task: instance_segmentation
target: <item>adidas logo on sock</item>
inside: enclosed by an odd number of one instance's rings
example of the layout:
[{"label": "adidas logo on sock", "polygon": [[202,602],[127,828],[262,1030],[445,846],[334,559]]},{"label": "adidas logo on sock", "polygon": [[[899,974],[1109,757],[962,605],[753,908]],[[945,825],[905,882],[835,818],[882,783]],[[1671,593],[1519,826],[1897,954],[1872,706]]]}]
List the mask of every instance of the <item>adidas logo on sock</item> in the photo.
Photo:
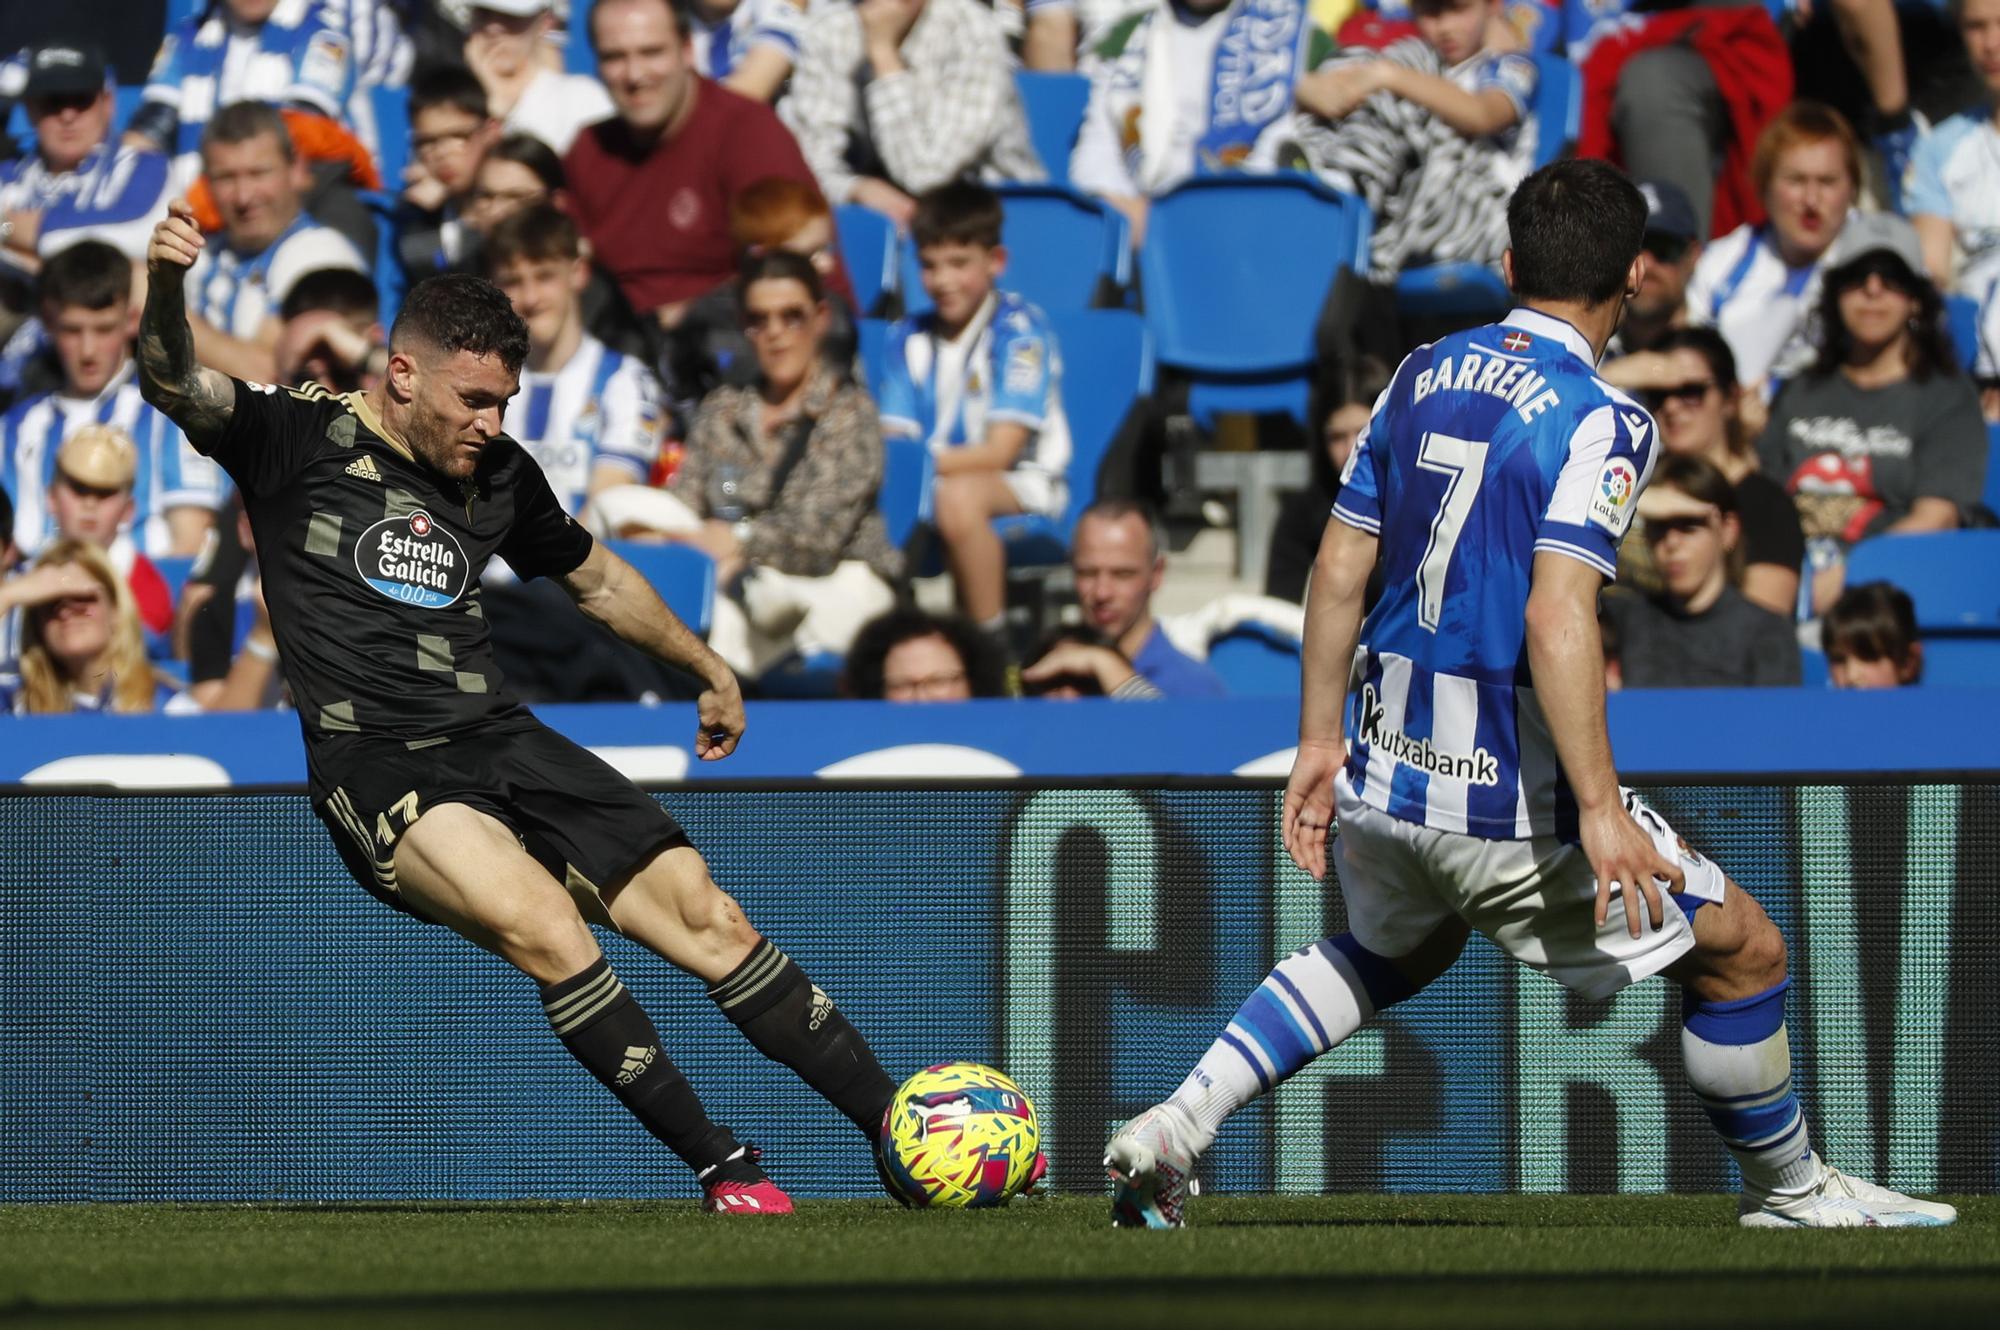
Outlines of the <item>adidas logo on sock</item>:
[{"label": "adidas logo on sock", "polygon": [[831,998],[815,983],[811,988],[812,1000],[808,1027],[810,1032],[817,1032],[828,1017],[833,1013],[834,1004]]},{"label": "adidas logo on sock", "polygon": [[650,1067],[656,1058],[658,1050],[653,1047],[627,1046],[621,1069],[615,1078],[617,1085],[630,1085]]},{"label": "adidas logo on sock", "polygon": [[345,468],[346,474],[357,478],[380,482],[382,477],[371,456],[364,454]]}]

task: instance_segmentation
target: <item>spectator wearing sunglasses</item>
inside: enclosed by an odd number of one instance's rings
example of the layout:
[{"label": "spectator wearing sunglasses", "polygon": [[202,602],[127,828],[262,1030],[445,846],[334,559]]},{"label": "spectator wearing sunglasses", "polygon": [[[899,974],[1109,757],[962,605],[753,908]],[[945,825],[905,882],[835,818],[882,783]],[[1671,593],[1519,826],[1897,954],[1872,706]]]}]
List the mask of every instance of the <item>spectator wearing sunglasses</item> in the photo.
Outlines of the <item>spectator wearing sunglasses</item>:
[{"label": "spectator wearing sunglasses", "polygon": [[1648,263],[1637,295],[1627,303],[1623,323],[1607,345],[1602,373],[1606,380],[1629,391],[1649,386],[1655,365],[1644,355],[1665,333],[1686,323],[1686,289],[1703,251],[1696,214],[1683,189],[1668,181],[1646,181],[1638,184],[1647,204],[1647,218],[1642,245]]},{"label": "spectator wearing sunglasses", "polygon": [[1789,619],[1752,604],[1735,588],[1733,576],[1742,540],[1734,487],[1720,469],[1698,457],[1668,453],[1662,460],[1638,507],[1642,533],[1660,577],[1660,589],[1650,596],[1621,591],[1606,595],[1603,606],[1619,646],[1620,676],[1624,688],[1796,686],[1802,680],[1798,643]]},{"label": "spectator wearing sunglasses", "polygon": [[758,676],[790,653],[844,655],[866,622],[894,607],[903,558],[890,544],[877,502],[885,462],[881,425],[866,392],[826,362],[823,346],[831,316],[819,270],[808,256],[777,249],[747,259],[737,288],[741,321],[759,371],[753,384],[720,386],[702,401],[672,490],[700,520],[689,532],[667,536],[700,547],[716,560],[719,589],[709,645],[741,675]]},{"label": "spectator wearing sunglasses", "polygon": [[[1740,411],[1744,394],[1737,380],[1734,358],[1725,340],[1712,328],[1684,327],[1669,330],[1643,358],[1652,363],[1651,385],[1638,392],[1656,419],[1667,454],[1702,458],[1722,473],[1732,484],[1741,528],[1742,570],[1738,586],[1747,600],[1774,613],[1791,616],[1796,610],[1805,547],[1797,510],[1785,488],[1759,470],[1754,438]],[[1658,589],[1658,574],[1645,541],[1630,540],[1620,547],[1619,581],[1648,592]]]},{"label": "spectator wearing sunglasses", "polygon": [[1975,389],[1961,373],[1943,323],[1942,300],[1924,273],[1920,244],[1910,222],[1879,213],[1852,218],[1827,268],[1817,317],[1822,330],[1815,364],[1779,394],[1758,445],[1764,471],[1793,495],[1806,540],[1813,612],[1828,610],[1843,589],[1845,551],[1862,538],[1883,534],[1951,530],[1961,525],[1961,505],[1977,504],[1986,479],[1987,435]]}]

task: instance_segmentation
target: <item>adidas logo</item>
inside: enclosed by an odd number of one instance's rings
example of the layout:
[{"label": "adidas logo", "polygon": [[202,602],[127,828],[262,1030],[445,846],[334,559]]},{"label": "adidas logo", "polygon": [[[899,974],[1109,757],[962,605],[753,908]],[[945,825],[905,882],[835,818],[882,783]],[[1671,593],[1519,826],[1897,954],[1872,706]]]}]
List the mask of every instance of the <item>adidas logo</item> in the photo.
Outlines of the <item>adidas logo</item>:
[{"label": "adidas logo", "polygon": [[382,477],[371,455],[364,454],[345,468],[346,475],[381,483]]},{"label": "adidas logo", "polygon": [[833,1013],[834,1005],[832,999],[815,983],[812,987],[812,1000],[808,1027],[810,1032],[817,1032],[828,1017]]},{"label": "adidas logo", "polygon": [[655,1047],[627,1046],[621,1069],[615,1078],[618,1085],[629,1085],[636,1081],[654,1062],[658,1052]]}]

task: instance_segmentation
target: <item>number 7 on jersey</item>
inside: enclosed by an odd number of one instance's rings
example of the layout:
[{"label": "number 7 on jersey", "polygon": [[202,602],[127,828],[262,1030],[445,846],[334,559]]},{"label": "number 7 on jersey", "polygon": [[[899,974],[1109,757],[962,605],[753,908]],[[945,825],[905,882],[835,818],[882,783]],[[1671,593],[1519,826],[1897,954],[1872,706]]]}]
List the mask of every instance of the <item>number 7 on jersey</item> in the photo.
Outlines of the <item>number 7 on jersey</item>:
[{"label": "number 7 on jersey", "polygon": [[1421,627],[1434,633],[1438,630],[1448,568],[1457,543],[1484,478],[1484,464],[1490,444],[1437,433],[1424,434],[1417,457],[1418,468],[1446,476],[1446,483],[1416,578],[1419,593],[1418,618]]}]

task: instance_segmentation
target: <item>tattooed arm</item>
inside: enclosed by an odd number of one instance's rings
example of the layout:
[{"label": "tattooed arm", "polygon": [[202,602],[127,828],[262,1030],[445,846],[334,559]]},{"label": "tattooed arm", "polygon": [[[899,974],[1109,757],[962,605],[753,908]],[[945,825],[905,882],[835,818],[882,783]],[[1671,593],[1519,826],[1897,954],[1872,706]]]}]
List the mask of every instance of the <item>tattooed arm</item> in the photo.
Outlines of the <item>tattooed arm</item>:
[{"label": "tattooed arm", "polygon": [[152,233],[147,253],[148,289],[139,331],[137,356],[142,397],[178,424],[198,451],[209,453],[234,413],[236,388],[229,376],[198,364],[184,301],[183,283],[205,243],[186,201],[176,200]]}]

